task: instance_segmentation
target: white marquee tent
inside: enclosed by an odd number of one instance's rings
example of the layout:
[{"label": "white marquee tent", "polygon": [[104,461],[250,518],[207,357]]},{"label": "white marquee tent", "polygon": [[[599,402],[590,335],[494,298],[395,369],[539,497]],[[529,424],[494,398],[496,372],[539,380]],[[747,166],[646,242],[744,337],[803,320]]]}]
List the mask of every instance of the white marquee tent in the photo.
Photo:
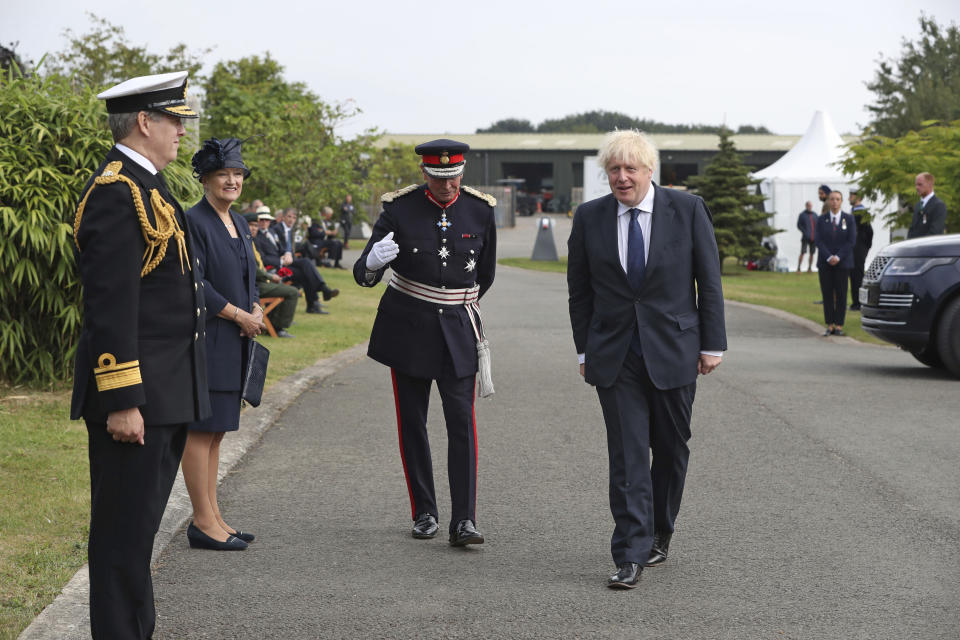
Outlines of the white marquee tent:
[{"label": "white marquee tent", "polygon": [[[813,202],[815,212],[820,213],[822,204],[817,197],[818,188],[822,183],[844,194],[843,211],[851,210],[847,199],[849,188],[856,184],[855,179],[842,173],[835,164],[845,153],[844,142],[836,131],[828,114],[824,111],[817,111],[803,137],[777,162],[755,173],[754,177],[762,180],[759,188],[766,199],[764,205],[766,211],[775,212],[771,225],[783,231],[774,236],[778,249],[778,262],[791,270],[796,269],[801,247],[801,236],[797,226],[797,218],[808,200]],[[864,204],[873,216],[874,240],[866,263],[867,267],[878,250],[890,243],[891,231],[881,219],[892,207],[888,204],[865,201]],[[804,270],[808,261],[804,258]]]}]

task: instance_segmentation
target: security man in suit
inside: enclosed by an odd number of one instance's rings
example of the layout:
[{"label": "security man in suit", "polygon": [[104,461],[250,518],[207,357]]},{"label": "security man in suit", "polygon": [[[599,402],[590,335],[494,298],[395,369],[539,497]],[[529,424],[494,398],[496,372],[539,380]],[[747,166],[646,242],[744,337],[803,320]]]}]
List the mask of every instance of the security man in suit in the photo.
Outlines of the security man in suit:
[{"label": "security man in suit", "polygon": [[460,184],[468,145],[443,138],[416,146],[426,184],[410,186],[382,196],[383,209],[364,250],[354,266],[355,281],[362,286],[372,287],[382,279],[388,264],[394,272],[380,301],[369,344],[368,356],[390,368],[397,410],[401,457],[410,496],[414,538],[432,538],[437,534],[439,514],[435,497],[432,464],[426,426],[428,404],[432,381],[436,381],[442,401],[448,437],[448,469],[452,507],[448,541],[455,546],[484,543],[484,537],[476,528],[476,478],[477,448],[474,412],[475,384],[479,366],[481,395],[490,394],[488,362],[478,302],[494,281],[496,254],[495,198]]},{"label": "security man in suit", "polygon": [[870,214],[862,202],[862,198],[857,189],[851,188],[849,192],[849,202],[851,206],[851,215],[855,218],[856,228],[856,240],[853,255],[853,267],[850,272],[850,289],[851,303],[849,310],[858,312],[861,308],[859,301],[859,292],[865,272],[865,264],[867,256],[872,245],[873,231]]},{"label": "security man in suit", "polygon": [[665,562],[681,500],[689,455],[690,421],[698,374],[708,374],[719,365],[726,341],[719,257],[710,214],[700,197],[660,187],[651,181],[658,152],[642,133],[626,130],[609,134],[599,153],[598,163],[605,168],[612,193],[578,206],[568,243],[569,312],[582,377],[597,389],[606,427],[610,466],[609,495],[615,526],[610,547],[617,572],[606,581],[610,588],[628,589],[636,586],[644,566],[654,566]]},{"label": "security man in suit", "polygon": [[818,274],[823,300],[823,305],[826,329],[824,336],[835,335],[842,336],[846,310],[846,300],[849,272],[854,266],[854,252],[857,230],[854,216],[841,210],[843,198],[840,191],[832,191],[827,199],[829,211],[818,218],[816,230],[816,242],[818,250]]},{"label": "security man in suit", "polygon": [[934,175],[925,172],[917,175],[915,179],[915,188],[921,199],[915,207],[911,224],[908,230],[907,239],[912,238],[943,234],[945,230],[946,214],[947,213],[945,203],[936,196],[934,190]]},{"label": "security man in suit", "polygon": [[84,418],[88,431],[92,502],[88,552],[89,561],[91,629],[93,638],[150,638],[154,629],[155,615],[150,563],[153,544],[183,451],[189,422],[209,417],[204,332],[206,308],[187,220],[159,171],[177,157],[179,142],[185,131],[182,119],[199,117],[186,105],[186,71],[133,78],[98,95],[105,100],[115,144],[84,188],[75,217],[74,234],[83,301],[84,323],[77,350],[71,419]]}]

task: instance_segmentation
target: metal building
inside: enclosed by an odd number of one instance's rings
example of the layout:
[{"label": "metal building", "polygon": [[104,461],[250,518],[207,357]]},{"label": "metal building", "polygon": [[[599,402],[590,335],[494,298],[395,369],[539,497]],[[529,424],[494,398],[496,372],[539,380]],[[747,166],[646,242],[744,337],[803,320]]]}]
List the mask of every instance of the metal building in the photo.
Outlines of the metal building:
[{"label": "metal building", "polygon": [[[576,189],[583,186],[583,157],[596,155],[605,134],[386,134],[377,142],[384,147],[391,142],[414,145],[436,138],[449,137],[470,144],[463,183],[474,185],[514,184],[519,192],[518,212],[527,213],[538,204],[546,211],[567,211]],[[688,176],[701,174],[706,165],[717,152],[719,136],[710,134],[650,134],[660,153],[659,182],[665,186],[685,186]],[[732,139],[747,165],[755,169],[766,167],[780,158],[800,139],[801,135],[733,135]]]}]

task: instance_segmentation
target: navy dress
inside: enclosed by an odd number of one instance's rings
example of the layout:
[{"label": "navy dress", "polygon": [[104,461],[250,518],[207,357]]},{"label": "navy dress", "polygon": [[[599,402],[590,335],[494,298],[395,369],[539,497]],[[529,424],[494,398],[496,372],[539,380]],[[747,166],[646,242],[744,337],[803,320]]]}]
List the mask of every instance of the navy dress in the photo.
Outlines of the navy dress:
[{"label": "navy dress", "polygon": [[207,303],[206,339],[211,417],[188,425],[191,430],[215,432],[238,430],[241,405],[242,377],[246,367],[249,350],[249,339],[240,335],[240,327],[231,320],[218,317],[218,313],[229,303],[250,312],[254,303],[259,303],[255,280],[255,260],[252,255],[252,240],[248,232],[248,226],[242,218],[231,210],[230,214],[239,237],[232,238],[214,209],[205,198],[186,213],[192,224],[198,262]]}]

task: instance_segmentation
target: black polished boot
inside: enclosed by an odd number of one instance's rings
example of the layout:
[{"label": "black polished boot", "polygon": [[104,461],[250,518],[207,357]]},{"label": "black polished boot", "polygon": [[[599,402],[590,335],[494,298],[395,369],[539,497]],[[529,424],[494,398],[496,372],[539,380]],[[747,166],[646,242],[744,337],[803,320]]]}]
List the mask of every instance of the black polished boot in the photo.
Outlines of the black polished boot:
[{"label": "black polished boot", "polygon": [[650,557],[644,565],[648,567],[652,567],[660,565],[667,559],[670,542],[672,537],[672,533],[668,532],[655,533]]},{"label": "black polished boot", "polygon": [[607,587],[614,589],[632,589],[636,587],[638,583],[644,567],[637,563],[627,562],[619,564],[617,573],[608,578]]},{"label": "black polished boot", "polygon": [[436,517],[429,513],[421,513],[416,517],[412,532],[413,537],[419,539],[430,539],[435,537],[438,532],[438,525]]},{"label": "black polished boot", "polygon": [[474,544],[484,544],[484,536],[475,527],[474,523],[469,518],[458,522],[453,532],[450,533],[449,541],[452,546],[462,546]]}]

